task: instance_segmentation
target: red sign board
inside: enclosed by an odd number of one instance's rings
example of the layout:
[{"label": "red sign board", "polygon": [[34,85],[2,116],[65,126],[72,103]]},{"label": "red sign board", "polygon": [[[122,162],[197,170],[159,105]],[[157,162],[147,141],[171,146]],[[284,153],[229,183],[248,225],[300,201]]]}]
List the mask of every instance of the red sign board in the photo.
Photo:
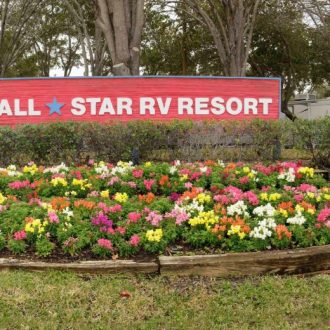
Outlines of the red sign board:
[{"label": "red sign board", "polygon": [[32,79],[8,79],[0,80],[0,125],[32,124],[45,122],[64,121],[93,121],[104,122],[112,120],[120,121],[139,120],[167,120],[180,119],[203,120],[240,120],[257,118],[266,119],[278,119],[280,111],[280,79],[254,78],[232,78],[210,77],[206,78],[164,77],[100,78],[58,78]]}]

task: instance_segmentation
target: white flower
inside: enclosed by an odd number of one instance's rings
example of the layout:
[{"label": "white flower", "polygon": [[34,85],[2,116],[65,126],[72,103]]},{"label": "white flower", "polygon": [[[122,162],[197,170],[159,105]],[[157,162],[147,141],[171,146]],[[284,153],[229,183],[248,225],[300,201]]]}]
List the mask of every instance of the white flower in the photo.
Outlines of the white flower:
[{"label": "white flower", "polygon": [[257,226],[259,227],[255,227],[250,233],[250,237],[254,238],[258,238],[264,240],[268,237],[271,237],[272,235],[272,234],[271,230],[266,227],[262,226]]},{"label": "white flower", "polygon": [[223,161],[222,160],[218,160],[218,165],[222,167],[225,167],[225,165]]},{"label": "white flower", "polygon": [[64,172],[68,172],[69,170],[69,168],[62,162],[60,165],[47,168],[44,171],[44,173],[46,173],[50,172],[54,174],[57,173]]},{"label": "white flower", "polygon": [[258,216],[261,217],[272,217],[274,216],[276,211],[274,207],[269,203],[264,206],[261,206],[257,207],[253,210],[253,214]]},{"label": "white flower", "polygon": [[97,174],[109,174],[109,169],[106,165],[103,165],[95,167],[95,170]]},{"label": "white flower", "polygon": [[293,217],[287,219],[287,223],[292,224],[302,225],[303,224],[306,222],[306,218],[302,215],[301,211],[298,211],[296,215]]},{"label": "white flower", "polygon": [[208,169],[206,166],[205,167],[201,167],[200,169],[201,173],[206,173]]},{"label": "white flower", "polygon": [[234,204],[227,207],[227,213],[229,216],[240,215],[247,217],[249,217],[249,213],[247,211],[247,205],[244,204],[244,201],[239,201]]},{"label": "white flower", "polygon": [[204,206],[199,204],[198,203],[195,199],[191,203],[187,204],[176,204],[174,208],[175,210],[179,210],[182,214],[184,212],[190,216],[191,216],[196,213],[199,213],[204,211]]},{"label": "white flower", "polygon": [[277,225],[274,218],[264,218],[264,219],[258,222],[258,226],[253,229],[250,233],[250,237],[254,238],[258,238],[264,240],[268,237],[271,237],[272,235],[272,229],[276,229],[275,228]]},{"label": "white flower", "polygon": [[65,208],[62,212],[63,214],[70,218],[71,217],[73,217],[73,211],[71,210],[67,207],[68,208]]},{"label": "white flower", "polygon": [[294,182],[295,180],[295,169],[290,167],[288,170],[288,171],[281,173],[278,177],[278,179],[282,179],[287,181],[288,182]]},{"label": "white flower", "polygon": [[181,165],[181,161],[179,160],[175,160],[174,163],[175,166],[180,166]]},{"label": "white flower", "polygon": [[177,172],[177,168],[175,166],[171,166],[169,170],[170,174],[172,174],[172,175],[176,173]]},{"label": "white flower", "polygon": [[258,223],[259,226],[264,227],[271,229],[274,229],[277,225],[274,218],[266,218],[264,219]]}]

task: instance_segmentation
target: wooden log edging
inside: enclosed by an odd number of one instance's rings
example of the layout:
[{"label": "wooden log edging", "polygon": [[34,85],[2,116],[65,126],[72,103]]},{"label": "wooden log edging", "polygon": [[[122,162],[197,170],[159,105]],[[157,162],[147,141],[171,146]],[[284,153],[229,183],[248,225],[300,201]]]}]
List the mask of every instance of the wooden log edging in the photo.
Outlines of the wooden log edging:
[{"label": "wooden log edging", "polygon": [[169,257],[161,256],[156,260],[145,262],[141,262],[130,260],[81,261],[70,263],[52,263],[37,261],[29,261],[10,258],[0,258],[0,270],[21,269],[32,271],[57,270],[72,271],[77,273],[104,274],[160,274],[168,276],[175,275],[185,276],[196,275],[228,278],[233,277],[239,277],[263,275],[269,274],[286,275],[308,275],[325,273],[330,275],[330,245],[320,246],[301,249],[276,251],[268,251],[244,253],[231,253],[219,255],[172,256]]},{"label": "wooden log edging", "polygon": [[160,263],[161,273],[167,275],[177,274],[184,275],[204,275],[223,277],[239,277],[272,274],[284,275],[287,274],[297,274],[328,273],[330,270],[330,245],[313,247],[302,249],[275,251],[268,251],[245,253],[237,253],[218,255],[199,256],[167,257],[159,257]]},{"label": "wooden log edging", "polygon": [[0,258],[0,270],[21,269],[32,271],[57,270],[72,271],[78,273],[89,273],[96,274],[100,273],[117,274],[127,273],[136,274],[140,273],[143,274],[159,273],[159,266],[156,261],[146,262],[137,262],[130,260],[115,260],[93,261],[82,261],[70,263],[55,263],[36,261],[29,261],[10,258]]}]

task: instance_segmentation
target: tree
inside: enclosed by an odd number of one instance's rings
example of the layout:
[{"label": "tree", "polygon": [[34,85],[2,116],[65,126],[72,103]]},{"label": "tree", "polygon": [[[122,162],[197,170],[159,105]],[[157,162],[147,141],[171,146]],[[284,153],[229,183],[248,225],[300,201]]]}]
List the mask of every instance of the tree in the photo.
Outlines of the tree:
[{"label": "tree", "polygon": [[197,20],[207,27],[213,37],[220,61],[223,67],[225,75],[232,76],[246,76],[247,65],[254,28],[260,0],[207,0],[203,1],[199,0],[178,0],[174,2],[185,2],[192,10]]},{"label": "tree", "polygon": [[144,0],[96,0],[97,10],[98,10],[97,23],[103,32],[110,54],[113,65],[113,73],[120,76],[127,75],[139,75],[142,30],[144,25]]},{"label": "tree", "polygon": [[187,13],[187,7],[183,2],[170,7],[162,1],[148,1],[145,9],[146,21],[142,41],[141,65],[144,74],[149,75],[218,75],[222,74],[222,68],[219,64],[218,55],[211,36],[208,30],[196,22],[196,19]]},{"label": "tree", "polygon": [[34,41],[34,20],[38,20],[39,18],[37,14],[44,4],[44,0],[14,0],[16,1],[8,0],[0,0],[0,76],[3,77],[7,75],[9,70],[11,69],[20,58],[26,57],[26,52],[29,51]]}]

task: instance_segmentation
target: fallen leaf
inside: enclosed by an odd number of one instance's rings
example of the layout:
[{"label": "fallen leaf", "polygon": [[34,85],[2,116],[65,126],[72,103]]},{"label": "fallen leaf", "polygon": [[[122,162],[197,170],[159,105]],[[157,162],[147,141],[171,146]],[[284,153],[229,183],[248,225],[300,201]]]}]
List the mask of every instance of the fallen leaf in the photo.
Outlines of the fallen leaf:
[{"label": "fallen leaf", "polygon": [[130,293],[127,291],[122,291],[120,294],[121,297],[124,298],[130,298],[131,297],[131,293]]}]

